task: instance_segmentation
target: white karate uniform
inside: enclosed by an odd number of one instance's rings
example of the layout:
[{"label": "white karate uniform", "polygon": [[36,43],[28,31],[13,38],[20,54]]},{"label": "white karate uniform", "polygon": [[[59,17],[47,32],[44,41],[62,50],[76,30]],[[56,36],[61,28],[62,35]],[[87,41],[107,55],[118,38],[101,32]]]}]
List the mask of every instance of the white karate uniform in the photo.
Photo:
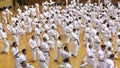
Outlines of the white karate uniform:
[{"label": "white karate uniform", "polygon": [[36,42],[39,47],[40,45],[40,38],[42,29],[39,27],[38,29],[36,26],[35,30],[36,36]]},{"label": "white karate uniform", "polygon": [[90,64],[94,67],[92,68],[97,68],[97,66],[95,58],[95,53],[94,55],[95,50],[91,49],[87,49],[88,60],[87,58],[89,64]]},{"label": "white karate uniform", "polygon": [[105,63],[106,67],[107,68],[114,68],[114,61],[110,59],[106,59]]},{"label": "white karate uniform", "polygon": [[28,28],[28,32],[31,33],[32,31],[32,18],[28,17],[28,22],[27,26]]},{"label": "white karate uniform", "polygon": [[104,43],[108,49],[108,47],[111,47],[113,51],[112,43],[109,41],[105,41]]},{"label": "white karate uniform", "polygon": [[44,55],[42,51],[38,50],[38,54],[39,64],[39,68],[48,68],[48,67],[45,56]]},{"label": "white karate uniform", "polygon": [[57,42],[57,49],[58,47],[57,51],[57,55],[55,59],[55,60],[59,60],[58,59],[60,56],[61,55],[60,52],[62,48],[62,44],[63,45],[61,41],[59,39]]},{"label": "white karate uniform", "polygon": [[36,56],[38,48],[36,47],[38,47],[36,41],[36,40],[31,39],[30,38],[29,43],[32,53],[33,61],[36,61]]},{"label": "white karate uniform", "polygon": [[2,11],[2,19],[4,23],[7,23],[7,19],[6,15],[7,15],[5,11]]},{"label": "white karate uniform", "polygon": [[73,52],[72,52],[74,56],[77,56],[78,54],[79,46],[80,44],[78,35],[76,33],[72,32],[73,42]]},{"label": "white karate uniform", "polygon": [[67,43],[69,43],[71,38],[71,33],[72,31],[70,27],[68,26],[66,26],[64,30],[65,30],[65,33],[67,37],[66,40]]},{"label": "white karate uniform", "polygon": [[116,52],[117,52],[115,56],[115,58],[118,58],[120,54],[120,39],[117,39],[116,42]]},{"label": "white karate uniform", "polygon": [[[19,51],[17,47],[16,48],[15,47],[12,48],[12,53],[14,58],[15,65],[14,68],[20,68],[19,58],[18,57],[19,57],[19,54],[18,55],[16,55]],[[15,57],[18,56],[18,57]],[[16,55],[16,56],[15,55]]]},{"label": "white karate uniform", "polygon": [[71,57],[71,53],[61,49],[60,53],[63,61],[64,59],[68,58],[70,59]]},{"label": "white karate uniform", "polygon": [[27,62],[27,58],[26,57],[23,53],[19,55],[19,63],[23,63],[21,62],[25,61]]},{"label": "white karate uniform", "polygon": [[42,43],[41,47],[43,52],[45,56],[45,59],[48,66],[50,58],[49,55],[50,55],[49,52],[49,46],[47,42],[42,42]]},{"label": "white karate uniform", "polygon": [[99,50],[100,46],[100,44],[101,40],[100,40],[99,36],[96,35],[93,37],[94,41],[94,46],[96,50]]},{"label": "white karate uniform", "polygon": [[9,43],[7,39],[7,35],[5,31],[4,33],[3,30],[0,34],[2,35],[0,35],[4,44],[4,48],[3,51],[9,53],[9,47],[10,47]]},{"label": "white karate uniform", "polygon": [[105,68],[105,61],[104,63],[105,54],[103,50],[102,52],[101,48],[98,52],[98,67],[101,68]]},{"label": "white karate uniform", "polygon": [[112,51],[107,51],[106,54],[106,58],[109,58],[112,53]]},{"label": "white karate uniform", "polygon": [[16,27],[12,27],[11,31],[12,33],[12,42],[17,42],[15,43],[19,44],[19,39],[17,29]]},{"label": "white karate uniform", "polygon": [[63,63],[63,68],[71,68],[73,67],[69,64],[71,63]]}]

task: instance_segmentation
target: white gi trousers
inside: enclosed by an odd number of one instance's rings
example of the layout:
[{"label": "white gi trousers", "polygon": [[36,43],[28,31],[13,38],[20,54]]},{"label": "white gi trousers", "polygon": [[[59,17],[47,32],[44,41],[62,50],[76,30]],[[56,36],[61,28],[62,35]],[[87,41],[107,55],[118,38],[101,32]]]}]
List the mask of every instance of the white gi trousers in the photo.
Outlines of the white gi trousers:
[{"label": "white gi trousers", "polygon": [[9,51],[9,46],[10,46],[7,39],[3,39],[4,46],[4,50],[3,51],[8,53]]},{"label": "white gi trousers", "polygon": [[79,40],[77,39],[75,39],[73,45],[73,52],[72,52],[74,56],[77,56],[78,55],[79,47]]},{"label": "white gi trousers", "polygon": [[36,57],[38,48],[37,48],[33,50],[32,51],[33,61],[36,61]]},{"label": "white gi trousers", "polygon": [[17,35],[13,34],[12,36],[13,42],[17,42],[15,43],[19,44],[19,39]]},{"label": "white gi trousers", "polygon": [[61,48],[62,47],[58,47],[56,59],[55,57],[55,60],[58,60],[59,56],[60,58],[61,52],[60,54]]},{"label": "white gi trousers", "polygon": [[15,64],[14,68],[20,68],[20,66],[21,66],[19,62],[19,58],[14,58]]},{"label": "white gi trousers", "polygon": [[48,68],[48,66],[46,62],[44,61],[39,60],[39,68]]},{"label": "white gi trousers", "polygon": [[49,66],[49,62],[50,58],[49,55],[50,57],[49,52],[50,51],[43,51],[43,52],[45,56],[45,61],[48,66]]},{"label": "white gi trousers", "polygon": [[40,35],[37,34],[36,37],[36,41],[38,46],[40,46]]}]

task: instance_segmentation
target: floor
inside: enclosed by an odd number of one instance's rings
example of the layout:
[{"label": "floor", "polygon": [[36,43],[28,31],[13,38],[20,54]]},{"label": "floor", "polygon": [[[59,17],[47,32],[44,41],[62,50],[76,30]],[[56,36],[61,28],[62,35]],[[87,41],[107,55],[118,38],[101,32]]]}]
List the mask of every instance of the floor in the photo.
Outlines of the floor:
[{"label": "floor", "polygon": [[[18,47],[19,47],[19,50],[23,50],[21,49],[26,48],[27,50],[27,56],[29,63],[33,65],[34,66],[36,67],[34,68],[38,68],[38,61],[34,63],[32,62],[32,58],[31,51],[29,46],[28,41],[30,38],[30,36],[34,33],[31,34],[21,35],[20,38],[19,44],[20,43]],[[80,48],[79,53],[77,57],[72,57],[71,60],[71,64],[73,68],[80,68],[80,65],[86,53],[85,45],[83,39],[84,35],[84,31],[83,31],[80,37]],[[14,64],[13,57],[11,51],[11,47],[10,50],[10,54],[9,55],[5,54],[3,54],[1,53],[4,46],[1,40],[0,42],[0,68],[14,68]],[[51,51],[50,52],[50,57],[49,68],[57,68],[61,63],[61,57],[58,62],[54,62],[55,55],[57,54],[56,49],[57,49],[55,44],[55,49]],[[116,66],[119,68],[120,68],[120,59],[116,60],[118,61],[115,61]],[[70,52],[72,49],[72,41],[69,46]],[[11,42],[11,35],[9,35],[8,38],[9,42]],[[62,39],[63,43],[65,40],[65,36],[63,36],[63,41]],[[10,9],[13,11],[14,11],[17,9],[15,8]],[[58,31],[61,32],[60,28],[62,27],[58,27]],[[1,11],[0,13],[0,19],[1,17]],[[90,67],[85,67],[88,68],[92,68]]]}]

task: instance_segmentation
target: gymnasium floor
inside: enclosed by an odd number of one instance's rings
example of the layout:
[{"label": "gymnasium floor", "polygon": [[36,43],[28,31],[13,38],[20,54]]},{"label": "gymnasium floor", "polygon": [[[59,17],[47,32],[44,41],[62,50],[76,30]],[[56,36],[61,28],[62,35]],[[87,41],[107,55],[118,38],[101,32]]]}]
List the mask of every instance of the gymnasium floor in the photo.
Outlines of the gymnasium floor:
[{"label": "gymnasium floor", "polygon": [[[29,46],[28,41],[29,40],[31,35],[35,33],[33,33],[31,34],[21,35],[20,37],[19,46],[18,46],[20,51],[24,48],[28,49],[27,50],[27,54],[28,62],[34,66],[36,67],[34,68],[38,68],[38,61],[34,63],[32,61],[32,56],[31,51]],[[80,68],[80,65],[86,53],[85,45],[83,39],[84,35],[84,31],[83,31],[80,37],[80,48],[79,53],[77,57],[72,57],[71,60],[71,64],[73,67],[74,68]],[[5,54],[3,54],[1,53],[3,48],[3,44],[1,40],[0,41],[0,68],[14,68],[14,62],[13,57],[11,51],[11,46],[10,49],[10,54],[9,55]],[[57,49],[55,44],[55,49],[51,51],[50,52],[50,57],[49,68],[56,68],[60,65],[62,61],[61,62],[61,58],[57,61],[59,62],[54,62],[54,58],[56,57],[57,51],[56,53]],[[115,63],[118,68],[120,68],[120,56],[119,58],[116,62],[115,60]],[[69,46],[70,51],[72,51],[72,41]],[[9,34],[8,39],[11,43],[12,37],[11,39],[11,35],[10,36]],[[64,43],[65,39],[65,35],[63,35],[63,40],[62,40]],[[13,11],[14,11],[17,9],[15,8],[10,9]],[[61,32],[60,28],[62,27],[58,27],[58,31]],[[1,18],[1,11],[0,13],[0,20]],[[87,68],[91,68],[90,65],[89,67],[85,67]],[[41,10],[41,7],[40,8]],[[114,41],[115,43],[115,40]]]}]

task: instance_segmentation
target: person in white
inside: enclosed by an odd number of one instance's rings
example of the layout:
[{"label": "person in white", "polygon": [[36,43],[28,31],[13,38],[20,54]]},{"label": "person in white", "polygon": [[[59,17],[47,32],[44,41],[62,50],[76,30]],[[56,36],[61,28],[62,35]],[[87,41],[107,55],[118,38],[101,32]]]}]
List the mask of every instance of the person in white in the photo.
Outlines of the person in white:
[{"label": "person in white", "polygon": [[111,47],[108,47],[107,51],[106,52],[106,58],[109,58],[112,53],[112,51]]},{"label": "person in white", "polygon": [[42,30],[39,25],[36,25],[35,29],[35,33],[36,41],[37,45],[40,46],[40,38]]},{"label": "person in white", "polygon": [[69,26],[69,23],[67,23],[67,25],[64,29],[66,36],[67,36],[66,41],[67,45],[70,41],[71,39],[71,34],[72,30]]},{"label": "person in white", "polygon": [[29,43],[32,53],[33,60],[35,63],[36,59],[36,58],[38,47],[34,36],[31,36],[30,41],[29,39]]},{"label": "person in white", "polygon": [[73,39],[73,47],[72,56],[77,57],[79,48],[80,42],[79,41],[79,37],[76,33],[76,29],[73,29],[72,35]]},{"label": "person in white", "polygon": [[39,68],[48,68],[48,63],[47,65],[46,59],[43,52],[39,49],[38,52],[39,66]]},{"label": "person in white", "polygon": [[62,59],[62,61],[65,61],[63,60],[67,58],[70,59],[71,57],[71,53],[69,51],[67,46],[64,46],[64,51],[62,48],[60,52]]},{"label": "person in white", "polygon": [[16,42],[18,46],[19,42],[19,38],[18,33],[16,26],[17,28],[17,23],[14,25],[13,26],[11,29],[12,35],[12,42]]},{"label": "person in white", "polygon": [[7,16],[6,18],[7,15],[5,11],[6,10],[2,11],[2,22],[6,23],[7,25]]},{"label": "person in white", "polygon": [[8,40],[7,39],[7,35],[4,29],[3,29],[1,33],[0,34],[2,35],[0,35],[4,44],[3,54],[4,53],[5,53],[9,54],[9,50],[10,46]]},{"label": "person in white", "polygon": [[105,64],[106,68],[114,68],[114,60],[113,62],[114,58],[114,54],[111,54],[109,58],[105,60]]},{"label": "person in white", "polygon": [[[22,52],[19,56],[19,61],[20,65],[23,61],[25,61],[28,68],[35,68],[33,66],[29,64],[26,56],[27,52],[27,50],[26,49],[22,49]],[[22,67],[22,66],[21,65],[21,67]]]},{"label": "person in white", "polygon": [[67,58],[63,60],[63,68],[72,68],[71,63],[70,65],[70,60],[71,59]]},{"label": "person in white", "polygon": [[87,55],[88,59],[87,57],[87,63],[81,66],[82,67],[83,67],[89,64],[92,65],[92,68],[97,68],[97,66],[95,58],[95,53],[96,51],[91,47],[93,46],[89,45],[87,51]]},{"label": "person in white", "polygon": [[98,50],[98,67],[101,68],[105,68],[105,62],[104,61],[105,57],[105,53],[104,53],[106,45],[101,45],[101,49]]},{"label": "person in white", "polygon": [[22,61],[21,66],[20,68],[36,68],[32,66],[30,66],[28,65],[26,61]]},{"label": "person in white", "polygon": [[49,49],[50,49],[46,38],[43,37],[43,41],[41,46],[41,50],[42,50],[45,56],[45,59],[48,66],[50,58]]},{"label": "person in white", "polygon": [[116,52],[115,57],[117,60],[120,54],[120,34],[119,32],[116,42]]},{"label": "person in white", "polygon": [[18,46],[16,42],[13,42],[12,47],[12,52],[15,64],[14,68],[20,68],[19,58],[20,52],[17,46]]},{"label": "person in white", "polygon": [[99,35],[98,31],[94,37],[93,35],[94,47],[96,50],[99,50],[100,46],[100,43],[101,41],[99,37]]},{"label": "person in white", "polygon": [[57,46],[58,50],[57,51],[57,55],[54,61],[58,61],[58,59],[60,56],[60,52],[62,48],[63,44],[61,41],[62,40],[62,36],[59,36],[57,42]]},{"label": "person in white", "polygon": [[32,17],[30,14],[27,20],[28,23],[27,23],[26,27],[28,28],[27,31],[29,33],[33,32],[32,31],[32,21],[33,21],[31,17]]}]

